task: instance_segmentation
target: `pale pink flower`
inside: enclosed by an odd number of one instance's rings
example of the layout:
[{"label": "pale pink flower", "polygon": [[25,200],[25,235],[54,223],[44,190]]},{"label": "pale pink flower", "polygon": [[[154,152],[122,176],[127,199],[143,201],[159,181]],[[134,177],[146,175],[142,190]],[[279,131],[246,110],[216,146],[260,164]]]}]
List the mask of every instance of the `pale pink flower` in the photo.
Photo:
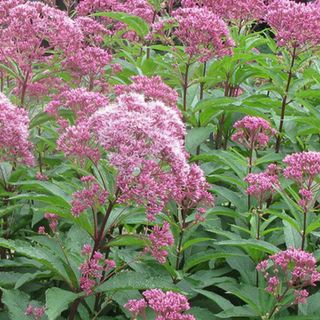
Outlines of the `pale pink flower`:
[{"label": "pale pink flower", "polygon": [[283,161],[287,165],[283,172],[285,177],[294,181],[299,185],[299,191],[300,199],[297,203],[303,208],[304,212],[307,212],[314,198],[315,194],[319,189],[319,184],[316,179],[320,174],[320,152],[308,151],[310,152],[305,152],[295,153],[291,155],[286,156]]},{"label": "pale pink flower", "polygon": [[80,287],[82,291],[84,291],[87,296],[92,294],[94,289],[100,282],[103,276],[103,271],[109,271],[115,267],[115,263],[111,260],[103,260],[103,254],[96,250],[91,257],[91,247],[89,244],[85,244],[82,250],[82,254],[86,256],[87,258],[85,262],[81,264],[79,269],[81,274],[80,279]]},{"label": "pale pink flower", "polygon": [[90,160],[97,164],[101,156],[94,133],[89,122],[87,121],[81,121],[76,125],[68,127],[66,129],[57,141],[57,146],[58,150],[63,151],[66,156],[74,159],[80,162],[80,164],[84,164],[88,160]]},{"label": "pale pink flower", "polygon": [[102,189],[93,176],[86,176],[81,178],[81,181],[85,187],[81,190],[73,193],[72,198],[72,207],[71,211],[74,216],[77,217],[87,209],[91,208],[94,209],[104,204],[107,199],[108,195],[107,191]]},{"label": "pale pink flower", "polygon": [[49,221],[49,224],[50,228],[54,234],[57,230],[58,222],[58,216],[56,214],[50,213],[45,213],[44,217]]},{"label": "pale pink flower", "polygon": [[161,227],[157,225],[153,227],[150,236],[149,234],[149,239],[151,243],[150,247],[146,247],[146,252],[150,252],[155,259],[160,263],[163,264],[166,262],[166,258],[168,254],[166,248],[173,245],[174,243],[174,238],[170,230],[170,225],[168,222],[164,222],[162,227]]},{"label": "pale pink flower", "polygon": [[11,103],[4,94],[0,93],[0,161],[6,161],[22,163],[29,165],[34,165],[34,158],[32,152],[31,153],[32,146],[29,140],[29,119],[28,114],[23,108],[18,108]]},{"label": "pale pink flower", "polygon": [[157,317],[156,319],[162,320],[166,319],[167,320],[177,320],[175,319],[184,320],[195,320],[194,316],[187,314],[182,314],[191,308],[187,299],[184,295],[177,293],[171,291],[165,292],[159,289],[152,289],[144,292],[143,291],[143,295],[148,304],[149,307],[155,311]]},{"label": "pale pink flower", "polygon": [[231,37],[230,37],[228,28],[225,22],[216,15],[205,8],[198,8],[180,8],[173,13],[173,16],[176,20],[178,24],[174,31],[174,35],[180,40],[185,47],[186,53],[191,57],[197,58],[201,62],[207,61],[215,56],[231,55],[232,51],[232,47],[235,45]]},{"label": "pale pink flower", "polygon": [[239,22],[246,23],[263,18],[267,7],[264,0],[183,0],[182,3],[184,7],[192,7],[196,6],[201,7],[205,7],[209,10],[218,15],[222,18],[228,21],[235,22],[237,25]]},{"label": "pale pink flower", "polygon": [[[284,251],[279,252],[269,257],[269,259],[263,261],[258,264],[257,270],[263,272],[268,284],[266,290],[278,298],[283,293],[279,290],[282,288],[282,291],[292,289],[294,290],[295,300],[293,303],[305,303],[309,292],[305,288],[311,286],[315,286],[320,280],[320,274],[317,270],[316,259],[312,254],[298,249],[291,248]],[[269,261],[273,262],[268,269]]]},{"label": "pale pink flower", "polygon": [[318,46],[320,42],[319,32],[320,28],[320,3],[298,3],[294,1],[286,0],[273,0],[268,6],[268,10],[265,18],[268,24],[272,27],[276,34],[276,38],[279,46],[284,46],[290,49],[294,47],[304,49],[311,47]]},{"label": "pale pink flower", "polygon": [[117,183],[121,195],[118,202],[134,202],[147,208],[149,216],[160,212],[166,203],[176,195],[179,187],[179,183],[188,171],[187,156],[184,149],[184,142],[185,128],[178,112],[173,108],[168,107],[159,101],[146,102],[144,96],[133,94],[120,96],[116,103],[96,112],[92,119],[92,124],[101,145],[107,152],[110,163],[118,170]]},{"label": "pale pink flower", "polygon": [[64,109],[72,111],[73,114],[76,121],[82,121],[87,119],[95,112],[100,108],[105,107],[108,103],[108,99],[103,95],[99,93],[89,91],[84,88],[79,88],[75,89],[70,89],[56,95],[46,107],[45,111],[54,116],[58,119],[60,119],[59,111]]},{"label": "pale pink flower", "polygon": [[279,186],[279,182],[277,174],[272,170],[269,169],[269,167],[273,168],[274,165],[270,165],[265,172],[257,173],[250,173],[245,177],[244,181],[248,183],[247,194],[255,197],[258,201],[260,206],[267,199],[269,198],[271,194],[275,192]]},{"label": "pale pink flower", "polygon": [[269,143],[270,137],[276,134],[276,130],[271,127],[269,122],[262,118],[258,117],[249,116],[245,116],[245,117],[238,121],[234,124],[234,128],[236,128],[236,132],[232,135],[231,139],[236,142],[243,145],[250,150],[265,147]]},{"label": "pale pink flower", "polygon": [[34,320],[39,320],[44,316],[45,312],[45,307],[38,307],[31,305],[29,305],[26,310],[25,313],[26,315],[31,317]]},{"label": "pale pink flower", "polygon": [[143,299],[138,300],[136,299],[131,299],[133,300],[129,300],[124,306],[132,315],[134,319],[135,318],[140,314],[144,312],[144,311],[147,307],[147,302]]},{"label": "pale pink flower", "polygon": [[162,81],[161,77],[157,76],[150,77],[144,76],[133,76],[132,79],[132,84],[128,85],[119,85],[115,86],[115,91],[118,96],[125,93],[130,93],[135,92],[144,95],[146,101],[156,101],[154,100],[162,101],[164,104],[173,108],[177,108],[178,97],[178,93],[167,85]]}]

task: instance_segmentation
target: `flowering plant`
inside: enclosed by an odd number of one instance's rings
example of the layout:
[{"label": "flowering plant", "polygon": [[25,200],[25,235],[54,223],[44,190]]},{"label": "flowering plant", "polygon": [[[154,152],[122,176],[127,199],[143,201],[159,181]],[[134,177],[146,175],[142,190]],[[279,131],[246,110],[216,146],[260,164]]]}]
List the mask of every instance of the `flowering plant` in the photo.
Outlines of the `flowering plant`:
[{"label": "flowering plant", "polygon": [[259,0],[165,0],[0,0],[0,319],[17,320],[118,320],[287,319],[318,319],[318,286],[320,172],[319,127],[320,120],[319,77],[319,1],[300,3],[290,0],[269,1]]}]

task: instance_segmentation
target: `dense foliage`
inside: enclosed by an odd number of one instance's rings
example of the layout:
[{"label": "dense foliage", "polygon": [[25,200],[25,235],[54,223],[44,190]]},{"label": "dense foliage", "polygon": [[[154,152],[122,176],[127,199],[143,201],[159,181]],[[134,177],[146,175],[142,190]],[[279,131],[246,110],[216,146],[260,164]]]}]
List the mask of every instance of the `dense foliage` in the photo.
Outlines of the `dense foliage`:
[{"label": "dense foliage", "polygon": [[320,66],[319,61],[320,0],[305,4],[287,0],[182,0],[179,6],[174,0],[64,0],[62,11],[55,1],[0,0],[0,222],[2,227],[0,242],[0,320],[111,319],[119,320],[310,319],[319,319],[320,279],[316,261],[320,259],[319,241],[320,175]]}]

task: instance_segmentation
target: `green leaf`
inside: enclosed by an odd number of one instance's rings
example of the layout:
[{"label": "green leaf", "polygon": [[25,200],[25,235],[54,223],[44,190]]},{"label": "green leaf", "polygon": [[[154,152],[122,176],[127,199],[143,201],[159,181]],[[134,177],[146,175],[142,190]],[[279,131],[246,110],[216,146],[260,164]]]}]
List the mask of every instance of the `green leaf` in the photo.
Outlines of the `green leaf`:
[{"label": "green leaf", "polygon": [[71,197],[62,190],[61,187],[56,184],[46,181],[30,180],[28,181],[23,181],[12,183],[15,185],[23,186],[23,187],[28,189],[30,190],[34,190],[34,188],[38,188],[42,189],[46,191],[50,194],[52,194],[56,196],[63,202],[65,207],[67,208],[71,208],[70,201],[71,203]]},{"label": "green leaf", "polygon": [[228,319],[232,319],[233,317],[238,318],[245,318],[243,317],[250,318],[255,318],[258,316],[256,312],[249,307],[250,306],[244,305],[246,306],[235,306],[229,309],[216,314],[216,317],[221,318]]},{"label": "green leaf", "polygon": [[195,154],[196,152],[197,147],[205,141],[213,130],[213,127],[214,126],[210,125],[206,127],[195,128],[191,129],[187,134],[186,139],[186,150],[192,154]]},{"label": "green leaf", "polygon": [[126,272],[121,272],[117,274],[109,280],[101,285],[97,287],[96,292],[105,292],[125,290],[141,290],[152,289],[157,288],[167,290],[173,289],[176,287],[171,283],[171,278],[167,277],[155,276],[149,276],[143,273],[128,271],[124,271]]},{"label": "green leaf", "polygon": [[9,311],[10,319],[13,320],[30,320],[30,319],[25,313],[25,311],[29,303],[29,296],[26,294],[18,290],[11,290],[1,289],[3,293],[2,302],[5,304]]},{"label": "green leaf", "polygon": [[213,239],[208,237],[204,237],[202,238],[197,238],[186,241],[183,245],[181,251],[183,251],[187,249],[195,244],[203,242],[210,241]]},{"label": "green leaf", "polygon": [[198,289],[193,289],[194,291],[199,293],[203,295],[214,302],[223,310],[227,310],[233,308],[234,306],[230,301],[215,293],[210,291]]},{"label": "green leaf", "polygon": [[147,239],[144,238],[138,235],[122,235],[124,236],[119,236],[112,240],[108,242],[108,247],[117,246],[138,246],[143,247],[147,245],[148,243]]},{"label": "green leaf", "polygon": [[273,254],[278,252],[279,250],[278,248],[270,243],[260,240],[250,239],[246,240],[242,239],[241,241],[241,239],[234,241],[235,240],[230,240],[222,241],[215,243],[218,245],[227,246],[231,246],[240,247],[246,251],[248,250],[246,249],[255,249],[269,254]]},{"label": "green leaf", "polygon": [[55,320],[63,311],[67,309],[70,303],[71,303],[81,295],[82,294],[78,294],[58,288],[49,288],[46,292],[46,313],[48,317],[49,320]]},{"label": "green leaf", "polygon": [[100,12],[92,14],[92,16],[104,17],[108,17],[124,23],[128,25],[128,27],[136,32],[139,37],[143,39],[147,35],[149,31],[149,27],[147,23],[142,18],[135,16],[122,12]]},{"label": "green leaf", "polygon": [[185,265],[184,270],[187,271],[191,269],[193,267],[201,263],[216,259],[224,258],[237,255],[237,254],[222,252],[216,252],[206,253],[200,252],[200,253],[193,255],[188,259]]},{"label": "green leaf", "polygon": [[284,233],[286,245],[289,249],[289,247],[300,248],[302,243],[302,238],[299,232],[294,228],[292,226],[290,223],[284,220],[283,221],[284,229]]}]

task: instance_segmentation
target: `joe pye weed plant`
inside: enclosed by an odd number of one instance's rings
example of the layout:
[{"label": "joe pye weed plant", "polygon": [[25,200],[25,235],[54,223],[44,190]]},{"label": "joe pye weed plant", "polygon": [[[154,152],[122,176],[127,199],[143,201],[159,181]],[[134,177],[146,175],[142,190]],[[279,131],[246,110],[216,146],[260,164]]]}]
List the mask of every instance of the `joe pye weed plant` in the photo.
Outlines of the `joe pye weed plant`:
[{"label": "joe pye weed plant", "polygon": [[319,40],[320,2],[297,3],[290,0],[186,0],[182,1],[138,0],[102,0],[58,1],[0,0],[0,227],[0,319],[23,320],[94,320],[114,320],[317,319],[319,312],[319,256],[320,111]]}]

